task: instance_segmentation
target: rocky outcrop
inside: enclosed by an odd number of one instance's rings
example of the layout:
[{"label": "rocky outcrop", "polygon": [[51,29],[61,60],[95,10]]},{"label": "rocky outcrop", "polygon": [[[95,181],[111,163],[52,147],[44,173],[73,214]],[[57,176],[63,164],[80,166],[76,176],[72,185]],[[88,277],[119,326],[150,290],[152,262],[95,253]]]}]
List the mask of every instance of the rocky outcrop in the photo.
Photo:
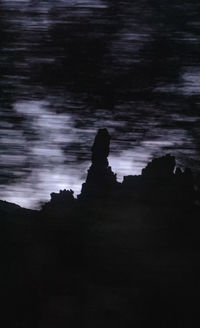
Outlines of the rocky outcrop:
[{"label": "rocky outcrop", "polygon": [[88,175],[87,176],[86,181],[82,186],[82,190],[79,199],[89,199],[100,198],[105,199],[111,196],[111,194],[115,192],[118,188],[119,183],[117,182],[116,175],[112,171],[110,166],[108,160],[110,141],[110,136],[107,129],[99,129],[94,141],[92,148],[92,164],[88,171]]},{"label": "rocky outcrop", "polygon": [[175,158],[175,157],[169,154],[166,155],[158,158],[153,159],[151,162],[150,161],[144,169],[142,169],[142,176],[147,178],[154,179],[168,179],[173,176],[174,171],[176,163]]},{"label": "rocky outcrop", "polygon": [[141,175],[124,177],[123,183],[118,183],[108,163],[110,137],[106,129],[101,129],[97,134],[92,149],[92,163],[80,197],[75,199],[72,190],[62,190],[58,193],[52,193],[50,201],[44,205],[41,212],[28,211],[10,203],[0,201],[0,236],[1,268],[1,288],[3,324],[9,327],[46,327],[50,328],[61,327],[73,327],[81,324],[87,328],[104,326],[129,327],[147,327],[149,323],[156,327],[191,327],[191,318],[199,320],[199,308],[196,300],[199,294],[199,266],[200,248],[199,233],[200,225],[199,216],[200,208],[193,205],[195,197],[192,170],[176,168],[175,157],[168,155],[154,159],[143,169]]},{"label": "rocky outcrop", "polygon": [[139,176],[130,176],[124,177],[123,184],[122,182],[123,197],[129,200],[151,203],[158,204],[156,205],[164,204],[182,206],[186,206],[194,204],[196,195],[195,194],[194,184],[192,171],[187,168],[183,171],[178,167],[175,171],[176,164],[175,157],[168,154],[159,158],[155,158],[150,162],[147,165],[142,171],[142,174]]},{"label": "rocky outcrop", "polygon": [[57,193],[52,193],[50,202],[46,203],[43,207],[43,211],[66,211],[74,207],[75,203],[93,201],[101,201],[102,205],[105,201],[112,202],[122,202],[131,205],[137,202],[161,205],[166,204],[176,206],[189,206],[195,203],[196,197],[196,193],[194,187],[193,175],[189,167],[183,171],[177,167],[175,157],[169,154],[161,157],[152,159],[142,171],[141,175],[135,176],[125,176],[122,183],[117,182],[116,174],[113,173],[108,161],[110,146],[110,136],[107,129],[99,129],[91,149],[92,154],[91,159],[92,163],[88,171],[86,181],[82,186],[81,194],[75,200],[72,190],[64,190]]},{"label": "rocky outcrop", "polygon": [[67,210],[73,207],[75,200],[74,195],[73,197],[74,192],[70,189],[70,190],[63,189],[65,190],[60,190],[60,192],[58,193],[51,193],[51,200],[43,205],[42,210],[47,212],[51,211],[55,212],[56,210],[58,213],[63,211],[66,212],[66,210]]}]

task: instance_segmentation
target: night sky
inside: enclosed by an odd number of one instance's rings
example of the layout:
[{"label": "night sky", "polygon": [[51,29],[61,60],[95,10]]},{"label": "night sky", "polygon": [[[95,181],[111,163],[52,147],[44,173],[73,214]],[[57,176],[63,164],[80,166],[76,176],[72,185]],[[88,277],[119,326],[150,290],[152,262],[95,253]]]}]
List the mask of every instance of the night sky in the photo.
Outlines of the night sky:
[{"label": "night sky", "polygon": [[121,182],[123,175],[138,174],[150,158],[169,153],[175,155],[180,166],[190,166],[194,171],[199,172],[200,156],[200,87],[200,24],[199,20],[200,8],[200,1],[157,0],[125,1],[100,0],[74,1],[0,0],[0,170],[0,198],[26,207],[38,208],[40,201],[48,200],[50,192],[72,188],[77,195],[86,176],[91,154],[90,149],[98,128],[107,128],[112,138],[111,143],[110,164]]}]

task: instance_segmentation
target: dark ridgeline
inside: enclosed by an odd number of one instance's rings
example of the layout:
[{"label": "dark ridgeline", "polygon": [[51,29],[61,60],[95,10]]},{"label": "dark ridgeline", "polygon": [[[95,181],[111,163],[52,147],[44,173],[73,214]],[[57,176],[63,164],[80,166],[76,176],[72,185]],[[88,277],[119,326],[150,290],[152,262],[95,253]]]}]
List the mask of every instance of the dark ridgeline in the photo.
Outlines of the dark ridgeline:
[{"label": "dark ridgeline", "polygon": [[123,180],[122,186],[125,196],[128,197],[128,189],[131,197],[135,196],[135,199],[148,202],[150,203],[159,204],[165,203],[170,205],[183,207],[190,206],[195,203],[196,199],[196,193],[194,187],[193,175],[190,169],[186,168],[183,173],[179,167],[175,168],[176,164],[174,156],[168,154],[162,157],[153,159],[142,171],[142,176],[130,176],[124,177],[124,182]]},{"label": "dark ridgeline", "polygon": [[52,215],[62,215],[60,214],[64,212],[64,215],[66,210],[74,206],[75,199],[73,195],[75,193],[70,189],[71,190],[67,190],[63,189],[65,190],[60,190],[60,192],[58,193],[51,193],[51,198],[50,202],[46,203],[42,206],[42,210],[46,212],[50,212],[54,214]]},{"label": "dark ridgeline", "polygon": [[80,195],[75,199],[72,190],[66,190],[51,194],[51,200],[42,207],[41,211],[29,211],[5,202],[0,201],[1,225],[1,254],[4,265],[1,271],[1,296],[4,306],[1,319],[6,321],[9,327],[49,327],[73,327],[77,325],[84,327],[145,327],[150,326],[159,327],[196,327],[195,320],[199,320],[199,309],[195,299],[199,294],[199,258],[200,254],[199,233],[199,213],[198,198],[192,173],[189,169],[182,170],[176,167],[175,157],[168,155],[152,160],[142,171],[142,175],[125,177],[122,183],[118,182],[108,163],[110,136],[106,129],[99,129],[92,148],[92,163]]},{"label": "dark ridgeline", "polygon": [[58,210],[62,208],[68,209],[76,203],[91,205],[93,201],[96,207],[98,201],[103,202],[111,203],[119,201],[126,204],[128,202],[134,205],[135,202],[142,202],[146,204],[155,204],[159,205],[165,203],[172,206],[178,206],[182,207],[194,205],[197,195],[194,188],[193,174],[188,167],[183,172],[178,166],[176,169],[176,164],[175,157],[168,154],[159,158],[154,159],[142,170],[142,174],[137,176],[125,176],[122,183],[118,183],[116,174],[113,173],[108,161],[110,142],[110,136],[107,129],[99,129],[91,149],[92,153],[91,159],[92,163],[88,171],[86,181],[82,186],[81,193],[76,200],[73,196],[73,191],[62,191],[58,194],[54,193],[51,194],[51,201],[43,206],[43,210],[53,209],[54,207]]}]

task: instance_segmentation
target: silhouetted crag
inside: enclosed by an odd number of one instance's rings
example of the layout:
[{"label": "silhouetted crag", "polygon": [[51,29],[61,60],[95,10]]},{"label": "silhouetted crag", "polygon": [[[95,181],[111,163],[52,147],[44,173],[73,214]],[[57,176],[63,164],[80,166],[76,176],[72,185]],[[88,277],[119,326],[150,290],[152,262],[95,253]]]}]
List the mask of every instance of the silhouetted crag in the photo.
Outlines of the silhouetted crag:
[{"label": "silhouetted crag", "polygon": [[124,180],[122,184],[123,192],[123,196],[136,201],[152,203],[159,205],[164,203],[169,205],[173,205],[185,207],[186,206],[190,206],[195,203],[196,197],[194,186],[193,176],[191,170],[186,168],[183,173],[179,167],[175,171],[176,164],[175,157],[168,154],[162,157],[153,159],[142,171],[142,175],[138,176],[130,176],[124,177]]},{"label": "silhouetted crag", "polygon": [[106,199],[113,196],[111,195],[118,190],[119,185],[116,179],[116,175],[112,171],[107,158],[109,154],[110,139],[111,137],[106,129],[100,129],[97,134],[95,138],[94,143],[92,147],[92,164],[88,172],[87,178],[85,183],[83,184],[81,194],[78,199],[86,199],[93,198],[91,199],[99,198]]},{"label": "silhouetted crag", "polygon": [[125,177],[122,183],[118,182],[108,163],[110,137],[106,129],[99,129],[92,148],[92,163],[78,199],[74,198],[72,190],[65,190],[51,194],[51,200],[42,207],[41,211],[30,211],[5,202],[0,202],[0,250],[2,262],[0,274],[2,309],[1,318],[3,328],[5,320],[8,327],[34,328],[93,327],[128,327],[145,328],[149,326],[157,328],[197,327],[200,323],[198,300],[200,291],[199,284],[200,267],[199,263],[200,251],[199,233],[200,225],[200,208],[195,204],[196,196],[192,172],[188,169],[182,170],[176,167],[175,158],[169,154],[151,161],[142,171],[142,175]]},{"label": "silhouetted crag", "polygon": [[159,158],[155,158],[142,170],[142,174],[137,176],[125,176],[123,182],[119,183],[115,174],[113,173],[108,161],[110,142],[111,137],[106,129],[100,129],[95,138],[92,148],[91,166],[88,171],[86,181],[82,186],[81,193],[76,200],[73,196],[73,191],[62,191],[58,194],[54,193],[51,194],[51,200],[43,206],[43,211],[49,212],[56,211],[58,213],[67,211],[80,203],[89,206],[88,202],[95,205],[97,201],[114,203],[119,201],[123,204],[133,204],[135,203],[152,204],[159,206],[165,204],[169,206],[173,206],[186,207],[194,205],[198,197],[195,191],[193,175],[190,169],[186,168],[183,172],[180,168],[176,167],[175,157],[168,154]]},{"label": "silhouetted crag", "polygon": [[73,195],[74,193],[71,189],[69,190],[63,189],[65,190],[60,190],[60,192],[58,193],[51,193],[51,200],[43,205],[42,207],[42,211],[47,212],[51,211],[52,212],[53,212],[55,216],[56,211],[59,215],[61,212],[65,212],[64,213],[74,207],[75,199]]},{"label": "silhouetted crag", "polygon": [[142,171],[141,176],[130,176],[124,177],[122,184],[117,182],[116,175],[112,171],[108,163],[109,148],[110,142],[110,135],[106,129],[99,129],[92,148],[92,164],[88,172],[86,182],[83,184],[81,194],[78,199],[90,200],[90,198],[95,199],[106,199],[112,201],[144,202],[148,203],[161,204],[165,203],[171,205],[183,206],[192,205],[195,201],[196,193],[195,195],[193,176],[191,170],[187,168],[183,173],[179,167],[175,170],[176,164],[175,157],[168,154],[162,157],[153,159]]}]

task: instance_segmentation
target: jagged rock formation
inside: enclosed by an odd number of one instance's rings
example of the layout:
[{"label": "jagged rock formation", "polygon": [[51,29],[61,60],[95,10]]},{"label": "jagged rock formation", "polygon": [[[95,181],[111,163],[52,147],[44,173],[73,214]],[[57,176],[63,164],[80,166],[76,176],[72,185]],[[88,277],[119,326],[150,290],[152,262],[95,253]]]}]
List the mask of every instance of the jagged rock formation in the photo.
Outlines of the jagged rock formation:
[{"label": "jagged rock formation", "polygon": [[153,179],[166,179],[170,178],[173,174],[175,167],[176,164],[175,157],[169,154],[166,155],[158,158],[153,159],[151,162],[150,161],[144,169],[142,169],[142,176],[145,177]]},{"label": "jagged rock formation", "polygon": [[68,191],[64,190],[57,194],[52,192],[50,202],[43,206],[43,211],[52,211],[53,209],[60,212],[68,210],[74,206],[75,202],[100,201],[118,202],[120,201],[131,204],[136,202],[140,202],[160,205],[164,204],[182,206],[186,206],[194,204],[196,197],[194,186],[193,176],[191,170],[187,168],[182,172],[181,168],[176,167],[175,157],[169,154],[158,158],[154,158],[142,171],[142,174],[138,176],[125,176],[122,183],[117,182],[116,174],[113,173],[108,161],[110,142],[111,137],[106,129],[99,129],[91,149],[92,153],[91,159],[92,163],[88,171],[86,181],[82,186],[81,194],[75,200],[72,190]]},{"label": "jagged rock formation", "polygon": [[92,147],[92,164],[88,172],[86,182],[82,186],[82,190],[79,199],[98,198],[106,199],[113,193],[117,190],[119,184],[116,179],[116,175],[112,171],[107,158],[109,154],[110,138],[111,138],[107,130],[108,129],[99,129],[99,130],[95,138],[94,143]]},{"label": "jagged rock formation", "polygon": [[75,200],[74,195],[73,197],[74,192],[70,189],[70,190],[63,189],[65,190],[60,190],[60,192],[58,193],[51,193],[51,198],[50,202],[44,204],[42,208],[42,210],[47,212],[49,211],[53,211],[53,212],[57,211],[59,213],[63,211],[65,212],[67,210],[73,207]]},{"label": "jagged rock formation", "polygon": [[12,204],[0,201],[0,247],[2,263],[0,274],[1,274],[2,326],[15,327],[46,328],[83,326],[88,328],[99,327],[146,327],[150,325],[156,328],[165,327],[191,327],[191,317],[195,323],[199,321],[199,307],[196,301],[200,292],[199,283],[200,268],[199,264],[200,250],[199,232],[200,226],[200,207],[194,205],[195,196],[192,170],[176,168],[175,157],[168,155],[154,159],[143,169],[141,175],[124,177],[123,183],[118,183],[108,163],[110,137],[106,129],[98,131],[92,150],[92,163],[80,197],[75,200],[72,190],[65,190],[51,194],[51,199],[40,212],[26,210]]},{"label": "jagged rock formation", "polygon": [[158,158],[153,159],[142,171],[142,175],[138,176],[130,176],[124,177],[124,180],[122,184],[123,196],[129,200],[131,199],[133,200],[157,204],[158,205],[163,203],[168,204],[182,206],[192,205],[195,201],[195,194],[193,176],[191,170],[186,168],[183,173],[179,167],[175,171],[176,164],[175,157],[168,154]]}]

